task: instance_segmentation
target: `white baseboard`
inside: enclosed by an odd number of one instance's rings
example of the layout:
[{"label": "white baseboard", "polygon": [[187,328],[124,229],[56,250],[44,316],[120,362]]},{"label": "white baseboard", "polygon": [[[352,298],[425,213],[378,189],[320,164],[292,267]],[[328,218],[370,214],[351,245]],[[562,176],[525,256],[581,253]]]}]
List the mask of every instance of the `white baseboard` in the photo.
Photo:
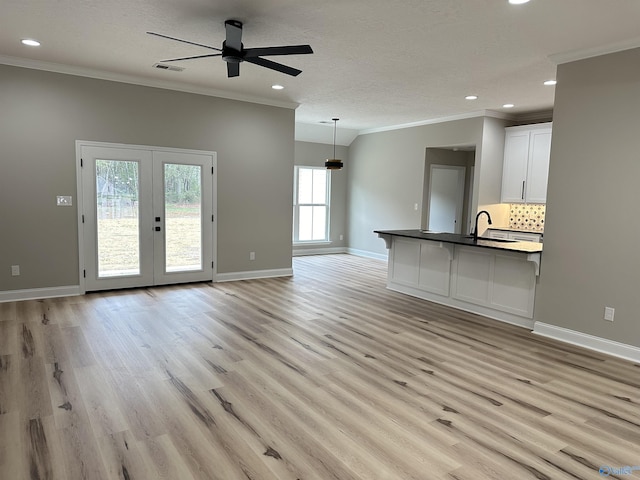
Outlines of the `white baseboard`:
[{"label": "white baseboard", "polygon": [[291,276],[293,275],[293,268],[286,268],[284,269],[276,269],[252,271],[240,272],[218,273],[216,277],[216,282],[224,282],[242,280],[269,278]]},{"label": "white baseboard", "polygon": [[73,286],[51,287],[46,288],[0,291],[0,303],[13,301],[36,300],[40,299],[60,297],[81,295],[82,293],[78,284]]},{"label": "white baseboard", "polygon": [[347,253],[347,247],[327,247],[325,248],[318,248],[298,249],[294,249],[292,252],[293,256],[315,255],[330,254],[338,254]]},{"label": "white baseboard", "polygon": [[351,248],[347,248],[346,253],[362,257],[388,261],[388,254],[381,254],[373,252]]},{"label": "white baseboard", "polygon": [[584,333],[536,321],[534,325],[533,333],[567,343],[635,362],[640,362],[640,348],[635,346],[629,345]]}]

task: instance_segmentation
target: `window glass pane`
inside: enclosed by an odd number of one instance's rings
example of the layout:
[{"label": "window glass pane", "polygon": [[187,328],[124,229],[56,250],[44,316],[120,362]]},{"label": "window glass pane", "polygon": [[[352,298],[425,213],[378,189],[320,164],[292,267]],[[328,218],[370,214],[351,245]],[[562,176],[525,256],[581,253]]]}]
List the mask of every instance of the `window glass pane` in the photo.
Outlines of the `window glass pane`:
[{"label": "window glass pane", "polygon": [[313,209],[313,236],[312,240],[325,240],[326,236],[326,206],[314,206]]},{"label": "window glass pane", "polygon": [[313,239],[313,207],[309,206],[299,206],[298,224],[299,222],[298,240],[303,241],[308,241]]},{"label": "window glass pane", "polygon": [[138,162],[110,160],[96,160],[96,203],[97,227],[98,277],[109,277],[133,275],[140,275],[140,249],[138,212],[139,202],[138,194],[139,190],[139,168]]},{"label": "window glass pane", "polygon": [[165,271],[170,272],[202,270],[202,225],[201,166],[195,165],[164,164],[165,204]]},{"label": "window glass pane", "polygon": [[323,168],[315,167],[296,167],[297,173],[297,179],[295,196],[297,201],[294,206],[294,213],[298,213],[294,217],[294,242],[323,241],[328,240],[327,235],[329,214],[328,191],[330,180],[330,172]]},{"label": "window glass pane", "polygon": [[313,169],[313,186],[312,203],[317,204],[326,204],[326,192],[327,188],[326,184],[327,176],[327,170],[323,169]]},{"label": "window glass pane", "polygon": [[292,222],[294,227],[292,230],[292,241],[295,242],[297,237],[296,224],[296,211],[297,207],[295,206],[293,207],[292,218]]},{"label": "window glass pane", "polygon": [[313,181],[312,174],[314,172],[310,169],[298,168],[298,204],[307,204],[312,203],[312,191]]}]

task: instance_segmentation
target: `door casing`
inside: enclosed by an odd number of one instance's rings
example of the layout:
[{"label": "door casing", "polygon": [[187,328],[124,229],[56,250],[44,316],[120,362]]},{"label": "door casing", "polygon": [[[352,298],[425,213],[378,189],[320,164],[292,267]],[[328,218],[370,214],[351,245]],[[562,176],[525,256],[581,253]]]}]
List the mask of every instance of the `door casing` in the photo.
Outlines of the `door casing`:
[{"label": "door casing", "polygon": [[82,165],[83,167],[82,151],[83,147],[98,147],[168,153],[178,155],[183,154],[208,155],[212,157],[212,203],[211,207],[212,217],[212,248],[211,257],[213,261],[213,268],[212,281],[216,282],[217,272],[217,159],[217,153],[213,151],[208,151],[139,145],[135,145],[76,140],[76,177],[77,197],[78,231],[79,279],[80,293],[83,294],[87,292],[85,276],[86,268],[84,224],[85,210],[93,206],[86,205],[84,199]]}]

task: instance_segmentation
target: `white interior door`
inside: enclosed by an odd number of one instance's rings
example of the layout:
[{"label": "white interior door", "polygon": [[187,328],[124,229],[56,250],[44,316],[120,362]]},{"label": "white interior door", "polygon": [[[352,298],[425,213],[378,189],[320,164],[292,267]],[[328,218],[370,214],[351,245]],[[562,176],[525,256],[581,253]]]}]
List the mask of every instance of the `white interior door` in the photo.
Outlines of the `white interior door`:
[{"label": "white interior door", "polygon": [[430,178],[430,190],[429,217],[428,229],[432,231],[454,233],[461,233],[462,227],[462,218],[464,202],[465,167],[444,165],[431,165]]},{"label": "white interior door", "polygon": [[208,281],[213,279],[214,195],[213,155],[172,150],[83,145],[80,150],[82,161],[82,235],[84,247],[83,272],[86,291],[135,287],[195,281]]}]

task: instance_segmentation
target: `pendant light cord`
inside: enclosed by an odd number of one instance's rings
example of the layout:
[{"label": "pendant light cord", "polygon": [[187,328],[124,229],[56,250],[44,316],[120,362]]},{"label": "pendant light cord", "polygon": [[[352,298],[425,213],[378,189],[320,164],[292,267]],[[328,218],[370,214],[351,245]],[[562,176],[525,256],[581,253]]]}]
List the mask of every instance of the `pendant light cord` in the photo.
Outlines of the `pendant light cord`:
[{"label": "pendant light cord", "polygon": [[337,122],[340,118],[331,118],[334,122],[333,146],[333,158],[329,159],[330,158],[326,159],[325,163],[325,167],[329,170],[340,170],[343,166],[343,162],[336,158],[336,151],[337,129]]},{"label": "pendant light cord", "polygon": [[338,118],[334,118],[332,119],[334,122],[334,130],[333,149],[333,157],[335,160],[336,156],[336,138],[337,124]]}]

